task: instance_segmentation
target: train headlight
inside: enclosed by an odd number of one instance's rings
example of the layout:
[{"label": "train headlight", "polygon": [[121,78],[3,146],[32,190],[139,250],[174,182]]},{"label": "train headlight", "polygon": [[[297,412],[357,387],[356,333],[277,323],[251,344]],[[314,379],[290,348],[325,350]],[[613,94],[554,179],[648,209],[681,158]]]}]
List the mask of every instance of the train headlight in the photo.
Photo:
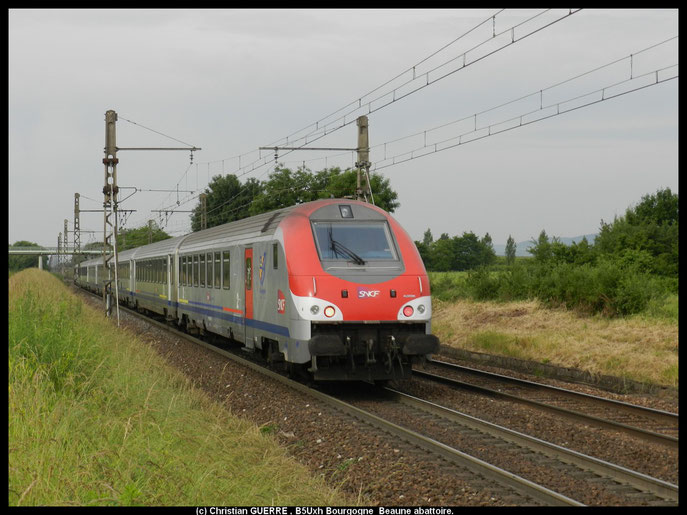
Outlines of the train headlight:
[{"label": "train headlight", "polygon": [[424,314],[424,313],[426,309],[424,305],[423,304],[419,304],[421,305],[418,305],[417,310],[420,314]]},{"label": "train headlight", "polygon": [[414,311],[412,306],[408,306],[410,305],[403,307],[403,315],[407,317],[411,317],[412,316]]},{"label": "train headlight", "polygon": [[318,314],[320,309],[318,305],[315,305],[311,306],[310,310],[313,315],[317,315]]},{"label": "train headlight", "polygon": [[324,310],[324,315],[329,318],[333,317],[335,315],[336,311],[334,307],[332,306],[327,306]]}]

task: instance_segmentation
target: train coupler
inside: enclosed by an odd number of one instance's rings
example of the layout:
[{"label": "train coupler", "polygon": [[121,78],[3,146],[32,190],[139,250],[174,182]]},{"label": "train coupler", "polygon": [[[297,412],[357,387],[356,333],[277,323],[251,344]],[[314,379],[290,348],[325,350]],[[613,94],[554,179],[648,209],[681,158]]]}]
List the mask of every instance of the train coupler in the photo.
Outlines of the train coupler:
[{"label": "train coupler", "polygon": [[366,343],[366,358],[365,365],[369,365],[377,363],[376,362],[376,360],[374,356],[373,347],[374,345],[374,341],[371,337]]}]

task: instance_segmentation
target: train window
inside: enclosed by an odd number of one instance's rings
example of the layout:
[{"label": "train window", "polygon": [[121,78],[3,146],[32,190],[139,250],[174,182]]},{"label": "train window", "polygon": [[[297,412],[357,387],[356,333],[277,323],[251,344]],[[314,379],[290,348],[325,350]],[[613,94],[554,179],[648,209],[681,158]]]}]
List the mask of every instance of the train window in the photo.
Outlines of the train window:
[{"label": "train window", "polygon": [[165,284],[169,281],[167,281],[168,271],[168,264],[166,259],[163,259],[163,269],[162,267],[163,273],[163,284]]},{"label": "train window", "polygon": [[340,205],[339,207],[340,213],[342,218],[353,218],[353,214],[350,206],[348,205]]},{"label": "train window", "polygon": [[397,260],[396,253],[388,226],[385,222],[313,222],[312,224],[320,258],[324,260],[366,261],[371,260]]},{"label": "train window", "polygon": [[212,289],[214,281],[214,267],[213,254],[209,252],[206,256],[207,272],[207,287]]},{"label": "train window", "polygon": [[230,289],[230,251],[225,251],[221,254],[223,254],[223,263],[222,267],[223,283],[223,289]]},{"label": "train window", "polygon": [[200,257],[200,266],[199,270],[200,278],[199,283],[200,281],[200,287],[204,287],[205,285],[206,266],[205,265],[205,254],[201,254]]},{"label": "train window", "polygon": [[214,288],[221,288],[221,265],[220,252],[214,252]]},{"label": "train window", "polygon": [[273,243],[272,247],[273,267],[274,269],[278,269],[278,243]]},{"label": "train window", "polygon": [[185,286],[186,284],[186,257],[184,256],[180,258],[180,262],[179,281],[181,286]]},{"label": "train window", "polygon": [[245,286],[246,290],[252,290],[252,257],[246,257],[245,262]]},{"label": "train window", "polygon": [[198,262],[199,256],[194,254],[193,259],[193,283],[195,287],[197,287],[199,283],[198,284],[199,274],[199,264],[198,266],[199,260]]},{"label": "train window", "polygon": [[192,271],[192,256],[187,256],[186,259],[186,286],[192,286],[192,280],[193,276]]}]

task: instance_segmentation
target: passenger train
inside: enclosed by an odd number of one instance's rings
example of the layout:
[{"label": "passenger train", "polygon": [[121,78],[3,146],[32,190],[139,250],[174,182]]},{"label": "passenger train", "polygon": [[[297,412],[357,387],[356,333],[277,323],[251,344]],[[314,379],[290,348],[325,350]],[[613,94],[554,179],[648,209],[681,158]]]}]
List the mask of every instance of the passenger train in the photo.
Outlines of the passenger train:
[{"label": "passenger train", "polygon": [[[372,382],[409,378],[412,364],[439,350],[439,341],[430,331],[432,310],[428,277],[414,242],[393,217],[378,207],[357,200],[327,199],[301,204],[118,253],[118,293],[120,304],[158,314],[192,334],[216,334],[240,343],[246,351],[261,353],[271,363],[283,362],[290,374],[304,374],[316,381],[353,380]],[[81,262],[76,269],[77,285],[102,294],[104,279],[102,257]]]}]

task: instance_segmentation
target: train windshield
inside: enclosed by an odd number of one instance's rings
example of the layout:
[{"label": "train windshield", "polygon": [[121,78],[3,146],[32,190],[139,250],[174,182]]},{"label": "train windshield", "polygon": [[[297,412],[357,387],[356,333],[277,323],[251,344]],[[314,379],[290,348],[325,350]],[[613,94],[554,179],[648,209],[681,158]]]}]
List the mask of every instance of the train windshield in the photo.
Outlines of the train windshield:
[{"label": "train windshield", "polygon": [[321,260],[338,260],[351,261],[362,265],[365,261],[396,260],[397,257],[388,226],[385,222],[312,222],[316,242]]}]

